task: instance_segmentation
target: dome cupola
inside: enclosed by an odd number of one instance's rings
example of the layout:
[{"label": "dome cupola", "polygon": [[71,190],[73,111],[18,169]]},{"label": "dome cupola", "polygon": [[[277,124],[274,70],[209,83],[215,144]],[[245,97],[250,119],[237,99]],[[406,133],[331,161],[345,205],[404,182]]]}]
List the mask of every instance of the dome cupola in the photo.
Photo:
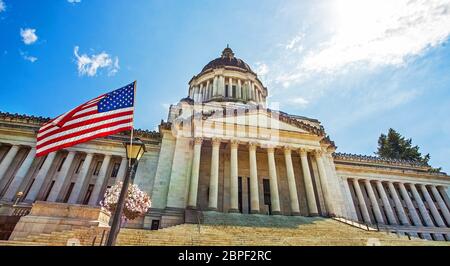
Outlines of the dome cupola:
[{"label": "dome cupola", "polygon": [[222,55],[206,64],[198,75],[194,76],[189,83],[189,97],[196,102],[239,102],[265,105],[267,94],[267,90],[258,78],[256,73],[252,71],[249,65],[242,60],[236,57],[232,49],[228,46],[222,51]]},{"label": "dome cupola", "polygon": [[231,48],[230,49],[228,45],[227,46],[224,50],[223,49],[222,56],[211,61],[203,68],[201,73],[205,72],[209,70],[224,67],[234,68],[241,71],[247,72],[254,73],[251,69],[247,63],[240,59],[235,57],[233,52]]}]

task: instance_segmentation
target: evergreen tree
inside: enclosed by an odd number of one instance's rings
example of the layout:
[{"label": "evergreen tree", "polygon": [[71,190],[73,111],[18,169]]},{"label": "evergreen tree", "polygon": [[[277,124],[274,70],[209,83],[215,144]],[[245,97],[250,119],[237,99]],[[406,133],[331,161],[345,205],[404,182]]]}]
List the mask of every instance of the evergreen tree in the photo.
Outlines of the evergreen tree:
[{"label": "evergreen tree", "polygon": [[[429,154],[423,155],[419,152],[419,146],[412,146],[412,139],[407,139],[397,132],[394,129],[390,128],[387,135],[383,134],[379,137],[378,142],[378,149],[376,154],[382,158],[406,160],[421,163],[425,165],[429,165],[430,156]],[[439,172],[442,168],[431,168],[430,171],[435,172]]]}]

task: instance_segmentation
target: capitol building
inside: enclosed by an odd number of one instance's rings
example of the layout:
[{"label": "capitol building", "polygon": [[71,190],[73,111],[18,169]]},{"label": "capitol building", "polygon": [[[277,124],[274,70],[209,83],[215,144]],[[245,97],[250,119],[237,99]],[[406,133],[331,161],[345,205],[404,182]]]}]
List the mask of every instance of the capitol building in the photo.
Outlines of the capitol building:
[{"label": "capitol building", "polygon": [[[128,223],[126,227],[138,229],[162,229],[184,224],[196,224],[202,216],[214,213],[224,215],[307,217],[325,217],[393,231],[430,240],[450,241],[450,200],[449,195],[450,177],[444,173],[432,173],[430,166],[413,162],[335,152],[337,148],[319,120],[268,108],[267,99],[270,92],[249,65],[238,58],[228,46],[220,56],[207,64],[190,80],[186,97],[170,107],[167,119],[160,122],[158,131],[135,130],[135,135],[146,144],[146,152],[140,161],[134,182],[151,197],[152,205],[146,215]],[[124,179],[126,171],[125,149],[122,144],[130,135],[126,132],[95,140],[36,158],[36,136],[38,128],[49,119],[27,115],[0,113],[0,215],[13,215],[8,211],[16,205],[25,210],[37,202],[42,202],[78,206],[98,206],[107,188]]]}]

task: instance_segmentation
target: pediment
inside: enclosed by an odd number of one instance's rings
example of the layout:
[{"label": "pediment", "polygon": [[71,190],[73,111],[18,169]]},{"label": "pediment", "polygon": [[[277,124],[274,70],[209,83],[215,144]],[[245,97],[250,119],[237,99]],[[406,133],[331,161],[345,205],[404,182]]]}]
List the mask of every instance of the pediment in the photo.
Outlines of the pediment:
[{"label": "pediment", "polygon": [[235,112],[233,116],[233,114],[225,116],[216,113],[211,115],[207,115],[202,118],[206,122],[214,122],[241,126],[260,127],[258,128],[276,129],[293,132],[308,134],[312,134],[321,136],[324,134],[323,129],[315,127],[297,120],[285,115],[278,113],[274,113],[263,110],[251,110],[246,112]]}]

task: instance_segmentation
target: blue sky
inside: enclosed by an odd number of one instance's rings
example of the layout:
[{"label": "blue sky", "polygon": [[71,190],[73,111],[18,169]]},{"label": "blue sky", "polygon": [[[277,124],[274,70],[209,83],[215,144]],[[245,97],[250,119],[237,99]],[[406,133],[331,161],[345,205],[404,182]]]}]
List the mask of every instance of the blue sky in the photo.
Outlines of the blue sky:
[{"label": "blue sky", "polygon": [[53,117],[100,94],[138,80],[136,127],[154,130],[162,119],[167,119],[167,106],[186,96],[190,78],[199,72],[206,63],[219,56],[226,44],[230,44],[236,55],[251,65],[268,87],[271,103],[277,103],[284,112],[320,119],[339,151],[372,155],[376,149],[378,136],[391,126],[420,146],[423,153],[430,153],[432,166],[442,166],[444,171],[450,172],[450,2],[441,0],[391,1],[335,0],[323,1],[226,1],[72,0],[0,0],[0,110],[5,111]]}]

